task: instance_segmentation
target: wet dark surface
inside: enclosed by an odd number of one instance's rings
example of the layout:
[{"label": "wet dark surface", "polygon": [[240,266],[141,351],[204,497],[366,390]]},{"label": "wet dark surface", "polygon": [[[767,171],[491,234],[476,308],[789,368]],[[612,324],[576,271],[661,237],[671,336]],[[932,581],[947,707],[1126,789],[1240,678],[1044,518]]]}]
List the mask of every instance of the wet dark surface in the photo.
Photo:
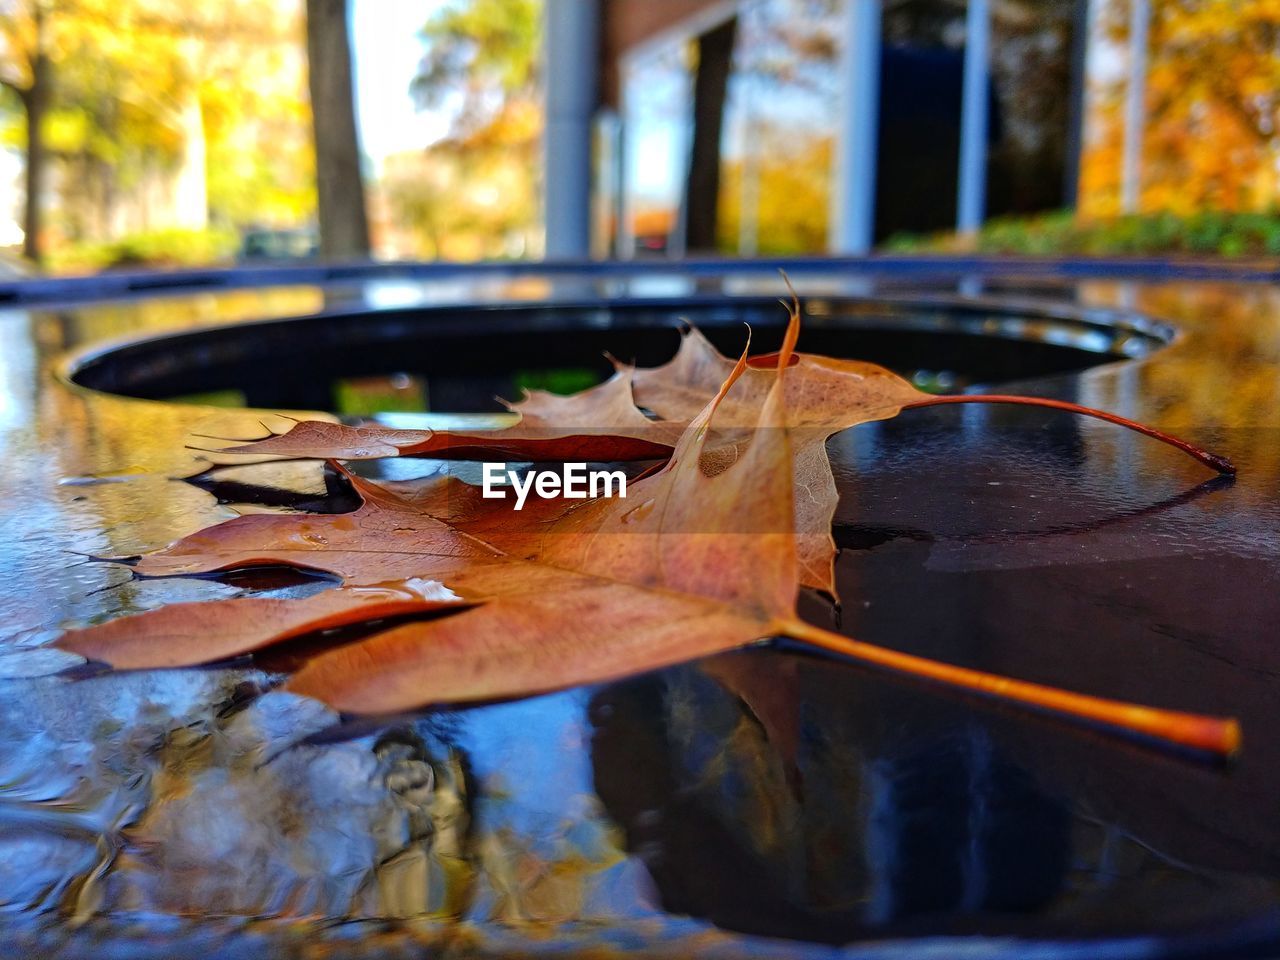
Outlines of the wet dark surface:
[{"label": "wet dark surface", "polygon": [[[490,388],[507,397],[519,396],[518,372],[580,370],[595,381],[612,371],[606,353],[647,367],[661,364],[675,352],[679,338],[673,318],[683,319],[704,331],[726,354],[740,352],[745,323],[753,328],[757,350],[777,349],[784,317],[775,298],[703,296],[695,298],[651,298],[595,303],[494,307],[482,304],[446,309],[416,307],[354,312],[337,296],[326,297],[325,310],[310,317],[193,330],[107,347],[76,359],[66,372],[75,383],[103,391],[146,399],[175,399],[198,393],[236,392],[240,404],[341,410],[343,381],[407,373],[424,380],[432,412],[502,412]],[[1144,356],[1172,340],[1173,328],[1118,312],[1059,311],[1036,315],[1002,305],[816,297],[807,301],[806,345],[810,352],[868,360],[928,378],[944,375],[946,389],[1084,370],[1107,360]]]},{"label": "wet dark surface", "polygon": [[[336,718],[311,701],[269,692],[271,663],[68,679],[46,644],[62,629],[182,600],[307,593],[324,585],[295,578],[131,581],[126,570],[82,557],[141,553],[243,509],[344,509],[344,492],[316,464],[240,466],[200,485],[176,481],[209,464],[184,446],[191,433],[257,436],[259,412],[106,395],[57,379],[73,368],[80,383],[152,397],[239,390],[254,403],[332,408],[334,379],[400,372],[457,382],[431,391],[433,410],[469,411],[521,371],[592,365],[601,347],[644,360],[682,313],[734,340],[740,318],[768,321],[775,275],[497,273],[194,293],[0,311],[0,906],[8,952],[108,956],[633,954],[685,956],[1265,956],[1280,953],[1280,698],[1277,694],[1280,548],[1280,292],[1259,282],[1094,282],[1026,271],[976,280],[935,272],[807,272],[799,286],[815,313],[800,348],[880,360],[912,374],[1069,399],[1141,419],[1234,458],[1239,479],[1214,483],[1198,464],[1135,434],[1038,410],[969,407],[915,411],[838,435],[829,447],[842,497],[837,522],[842,631],[887,646],[1110,697],[1241,718],[1246,746],[1235,764],[1212,764],[791,650],[755,649],[610,685],[512,703],[333,729]],[[326,312],[346,319],[262,328],[256,340],[206,327]],[[179,344],[104,352],[102,342],[177,330],[196,333]],[[428,323],[421,310],[481,302],[530,304],[516,324],[500,311],[448,310]],[[820,598],[805,598],[803,612],[826,626],[835,614]],[[458,420],[439,412],[396,416],[427,425]],[[341,329],[344,339],[318,342],[314,331]]]}]

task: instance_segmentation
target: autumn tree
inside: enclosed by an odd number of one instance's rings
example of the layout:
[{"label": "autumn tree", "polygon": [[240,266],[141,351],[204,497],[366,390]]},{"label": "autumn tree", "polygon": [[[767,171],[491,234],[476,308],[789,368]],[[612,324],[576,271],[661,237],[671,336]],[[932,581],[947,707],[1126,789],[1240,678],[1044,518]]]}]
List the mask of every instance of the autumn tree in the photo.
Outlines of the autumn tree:
[{"label": "autumn tree", "polygon": [[16,0],[0,7],[0,84],[14,93],[21,104],[25,135],[25,201],[23,217],[24,255],[36,263],[40,260],[41,200],[45,182],[46,160],[43,127],[52,94],[54,67],[58,52],[57,29],[51,4],[46,0]]},{"label": "autumn tree", "polygon": [[447,100],[457,97],[457,104],[449,108],[452,115],[451,137],[459,139],[478,134],[500,122],[504,115],[537,98],[541,0],[449,0],[428,19],[421,34],[425,51],[410,91],[422,107],[444,108]]},{"label": "autumn tree", "polygon": [[100,239],[148,226],[202,229],[207,223],[208,208],[205,187],[205,131],[200,108],[200,42],[195,36],[198,29],[180,10],[133,2],[119,4],[109,21],[84,8],[63,7],[63,58],[42,139],[51,166],[60,173],[46,199],[45,223],[73,242]]},{"label": "autumn tree", "polygon": [[303,216],[311,207],[310,150],[302,88],[301,22],[296,6],[283,0],[232,0],[213,6],[194,6],[173,0],[16,0],[0,7],[0,72],[27,105],[17,145],[27,153],[26,238],[28,256],[40,256],[50,226],[72,241],[102,241],[133,232],[166,227],[202,230],[211,217],[224,223],[241,223],[269,212]]},{"label": "autumn tree", "polygon": [[318,200],[322,255],[332,258],[367,258],[371,250],[360,164],[360,153],[353,95],[353,72],[346,0],[307,0],[307,45],[310,89],[315,145]]},{"label": "autumn tree", "polygon": [[[1267,0],[1152,0],[1147,73],[1147,120],[1143,137],[1141,211],[1185,214],[1205,209],[1243,210],[1273,207],[1278,186],[1276,168],[1280,129],[1280,7]],[[1083,210],[1102,217],[1119,213],[1119,187],[1125,77],[1120,70],[1095,92],[1093,135],[1083,160]],[[1129,3],[1113,0],[1102,7],[1100,27],[1104,41],[1123,54],[1128,42]]]},{"label": "autumn tree", "polygon": [[410,92],[421,109],[445,110],[451,119],[447,135],[418,158],[400,157],[386,184],[394,217],[426,236],[428,253],[466,258],[522,255],[537,243],[538,171],[543,115],[539,90],[540,0],[450,0],[433,13],[422,30],[424,54]]},{"label": "autumn tree", "polygon": [[[297,223],[313,218],[316,210],[315,159],[307,86],[302,6],[290,0],[237,0],[240,12],[232,13],[236,4],[225,2],[206,8],[207,14],[235,18],[221,29],[228,42],[205,43],[201,51],[199,101],[208,146],[207,189],[210,216],[219,222],[232,224]],[[252,26],[252,33],[242,32],[238,25]]]}]

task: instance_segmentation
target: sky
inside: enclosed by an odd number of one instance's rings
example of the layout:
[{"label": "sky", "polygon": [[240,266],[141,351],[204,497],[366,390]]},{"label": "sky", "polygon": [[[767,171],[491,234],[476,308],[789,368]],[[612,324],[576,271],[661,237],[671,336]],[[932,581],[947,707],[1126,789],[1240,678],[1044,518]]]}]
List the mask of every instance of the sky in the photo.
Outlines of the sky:
[{"label": "sky", "polygon": [[380,173],[385,156],[424,148],[447,132],[448,118],[439,112],[418,112],[409,94],[409,88],[423,53],[419,32],[441,0],[354,0],[351,6],[356,98],[362,149]]}]

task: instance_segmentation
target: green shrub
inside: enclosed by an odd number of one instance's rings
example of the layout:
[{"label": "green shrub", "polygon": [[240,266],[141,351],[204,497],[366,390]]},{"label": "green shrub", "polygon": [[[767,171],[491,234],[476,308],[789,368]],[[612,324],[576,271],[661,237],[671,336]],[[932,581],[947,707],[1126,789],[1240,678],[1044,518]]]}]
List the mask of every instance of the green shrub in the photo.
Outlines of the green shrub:
[{"label": "green shrub", "polygon": [[46,266],[53,273],[76,273],[115,269],[162,269],[223,263],[233,258],[239,246],[239,236],[235,230],[226,228],[195,230],[171,228],[130,235],[112,242],[67,245],[50,251]]},{"label": "green shrub", "polygon": [[1056,211],[1032,216],[996,218],[983,225],[974,245],[964,243],[953,233],[894,235],[883,246],[889,252],[951,252],[967,249],[993,254],[1050,255],[1093,255],[1100,256],[1184,254],[1202,256],[1248,257],[1280,255],[1280,211],[1235,213],[1211,210],[1184,217],[1166,213],[1126,216],[1105,220],[1080,220],[1070,211]]}]

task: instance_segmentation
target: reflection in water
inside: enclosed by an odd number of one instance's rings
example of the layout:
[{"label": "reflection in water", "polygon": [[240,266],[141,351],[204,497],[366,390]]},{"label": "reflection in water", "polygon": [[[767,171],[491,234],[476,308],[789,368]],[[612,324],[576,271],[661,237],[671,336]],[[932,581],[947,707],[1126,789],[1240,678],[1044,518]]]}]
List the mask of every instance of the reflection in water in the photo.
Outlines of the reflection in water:
[{"label": "reflection in water", "polygon": [[[1147,845],[1091,811],[1088,792],[1072,795],[1046,775],[1049,766],[1010,749],[1005,731],[955,705],[923,706],[916,697],[854,670],[839,678],[802,660],[790,708],[802,718],[794,774],[771,724],[757,713],[721,680],[721,671],[689,666],[609,686],[592,698],[594,783],[610,814],[625,828],[627,849],[646,863],[666,910],[700,917],[731,930],[830,942],[927,932],[1064,933],[1095,936],[1143,926],[1172,930],[1270,901],[1272,889],[1246,876],[1200,869]],[[797,664],[780,653],[754,652],[728,655],[764,683]]]},{"label": "reflection in water", "polygon": [[[708,918],[735,930],[841,942],[894,923],[986,912],[1036,912],[1059,893],[1068,867],[1070,817],[1062,802],[1047,797],[977,729],[952,731],[925,742],[858,744],[825,743],[811,730],[796,760],[798,778],[787,777],[781,757],[756,719],[697,669],[688,669],[612,687],[594,698],[596,786],[611,813],[626,826],[628,845],[652,871],[666,909]],[[636,755],[662,774],[638,784],[631,771]],[[756,670],[773,672],[777,663],[756,663]]]}]

